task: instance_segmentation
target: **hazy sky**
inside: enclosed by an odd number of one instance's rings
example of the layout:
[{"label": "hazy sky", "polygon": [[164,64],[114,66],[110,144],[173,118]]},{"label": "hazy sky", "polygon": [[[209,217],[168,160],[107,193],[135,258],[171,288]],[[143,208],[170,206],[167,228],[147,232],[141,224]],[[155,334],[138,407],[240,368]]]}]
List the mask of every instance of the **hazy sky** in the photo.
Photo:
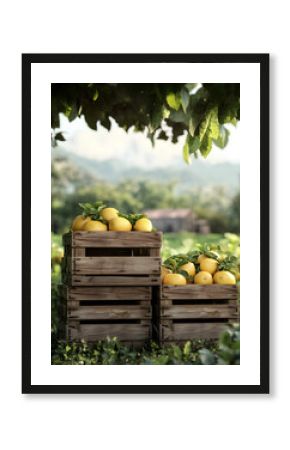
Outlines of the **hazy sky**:
[{"label": "hazy sky", "polygon": [[[120,159],[126,158],[134,161],[134,165],[139,165],[143,167],[147,165],[151,168],[167,166],[182,162],[182,150],[185,139],[185,136],[179,139],[178,143],[174,144],[167,141],[157,140],[154,149],[152,146],[150,140],[146,137],[146,133],[136,132],[132,130],[126,132],[122,129],[114,122],[110,131],[102,127],[98,127],[97,131],[92,130],[87,126],[83,117],[70,122],[61,114],[60,127],[67,141],[61,143],[62,147],[72,152],[95,160]],[[240,133],[239,126],[235,127],[231,126],[229,143],[223,151],[215,146],[206,161],[210,163],[227,162],[225,161],[239,163],[240,153],[239,137]]]}]

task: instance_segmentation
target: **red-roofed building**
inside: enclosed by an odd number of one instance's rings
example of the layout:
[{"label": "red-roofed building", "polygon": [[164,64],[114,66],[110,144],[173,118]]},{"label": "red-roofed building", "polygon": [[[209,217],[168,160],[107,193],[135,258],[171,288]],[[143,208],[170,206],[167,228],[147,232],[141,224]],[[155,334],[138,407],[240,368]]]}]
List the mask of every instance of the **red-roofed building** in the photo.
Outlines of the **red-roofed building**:
[{"label": "red-roofed building", "polygon": [[144,212],[150,218],[152,222],[154,227],[161,231],[168,232],[190,231],[203,234],[206,234],[210,232],[210,228],[207,221],[202,219],[198,219],[196,215],[189,209],[158,209],[154,210],[148,210]]}]

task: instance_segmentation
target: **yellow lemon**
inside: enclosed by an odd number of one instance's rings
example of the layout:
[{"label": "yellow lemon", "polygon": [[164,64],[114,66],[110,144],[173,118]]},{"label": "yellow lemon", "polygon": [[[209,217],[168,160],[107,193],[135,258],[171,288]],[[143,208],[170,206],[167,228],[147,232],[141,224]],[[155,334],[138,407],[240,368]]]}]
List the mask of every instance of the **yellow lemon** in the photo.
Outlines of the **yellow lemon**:
[{"label": "yellow lemon", "polygon": [[240,281],[240,274],[238,270],[233,270],[232,272],[234,275],[236,279],[236,281]]},{"label": "yellow lemon", "polygon": [[187,262],[189,263],[184,264],[178,268],[185,271],[191,276],[194,276],[196,272],[195,267],[195,265],[191,262]]},{"label": "yellow lemon", "polygon": [[206,256],[202,254],[198,256],[197,262],[200,264],[202,260],[206,258]]},{"label": "yellow lemon", "polygon": [[196,274],[194,278],[194,282],[195,284],[204,285],[209,285],[213,283],[212,275],[209,272],[205,271],[200,271],[200,272]]},{"label": "yellow lemon", "polygon": [[174,273],[169,273],[165,275],[163,279],[163,284],[166,285],[170,285],[174,286],[185,285],[187,284],[186,279],[183,275]]},{"label": "yellow lemon", "polygon": [[132,226],[129,220],[125,218],[121,217],[117,217],[109,221],[109,230],[114,231],[128,232],[132,230]]},{"label": "yellow lemon", "polygon": [[161,266],[161,277],[162,281],[164,277],[166,274],[169,274],[173,272],[169,269],[163,266]]},{"label": "yellow lemon", "polygon": [[151,232],[153,227],[151,221],[147,218],[141,218],[137,220],[134,225],[134,230],[137,231],[147,232]]},{"label": "yellow lemon", "polygon": [[91,218],[89,217],[84,217],[83,215],[80,215],[76,216],[72,223],[72,225],[71,227],[73,231],[77,231],[81,230],[83,226],[91,220]]},{"label": "yellow lemon", "polygon": [[104,220],[109,221],[118,217],[118,215],[119,211],[117,209],[108,207],[101,210],[100,214]]},{"label": "yellow lemon", "polygon": [[103,223],[97,220],[90,220],[89,222],[85,223],[82,229],[84,231],[96,231],[94,232],[103,231],[107,231],[107,226]]},{"label": "yellow lemon", "polygon": [[213,274],[216,272],[218,265],[218,261],[212,258],[207,258],[207,257],[201,260],[200,267],[201,271],[205,271],[211,273],[209,274]]},{"label": "yellow lemon", "polygon": [[213,278],[214,279],[214,283],[219,284],[231,285],[235,285],[236,283],[236,279],[234,275],[231,272],[227,271],[219,271],[217,272],[216,272]]}]

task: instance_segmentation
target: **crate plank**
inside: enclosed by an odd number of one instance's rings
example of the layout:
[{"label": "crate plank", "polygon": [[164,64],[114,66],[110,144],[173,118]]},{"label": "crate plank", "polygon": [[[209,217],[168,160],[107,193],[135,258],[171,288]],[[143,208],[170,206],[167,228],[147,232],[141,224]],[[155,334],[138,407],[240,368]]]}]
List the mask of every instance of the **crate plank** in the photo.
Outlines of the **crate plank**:
[{"label": "crate plank", "polygon": [[[141,305],[103,306],[81,306],[77,309],[70,309],[70,306],[68,304],[68,318],[73,318],[81,320],[88,320],[92,319],[97,320],[105,319],[103,320],[146,319],[150,319],[151,315],[150,305],[148,303],[147,307]],[[126,327],[127,323],[122,326]]]},{"label": "crate plank", "polygon": [[161,317],[164,318],[185,319],[190,318],[201,318],[209,319],[216,318],[223,318],[228,319],[237,317],[237,307],[230,305],[220,305],[170,305],[165,307],[161,307]]},{"label": "crate plank", "polygon": [[153,286],[160,285],[160,277],[158,276],[113,276],[102,276],[72,275],[69,280],[72,286],[128,286],[132,287],[137,286]]},{"label": "crate plank", "polygon": [[197,285],[191,284],[184,286],[162,286],[162,299],[181,300],[216,300],[237,299],[237,286],[221,285]]},{"label": "crate plank", "polygon": [[159,274],[161,263],[160,258],[156,257],[78,257],[76,258],[72,258],[72,270],[74,274],[85,275],[112,275],[110,274],[119,275],[142,275],[146,274],[150,275]]},{"label": "crate plank", "polygon": [[84,324],[80,323],[76,324],[75,323],[71,324],[69,321],[69,335],[71,339],[79,340],[84,339],[88,341],[93,341],[100,340],[104,339],[109,336],[117,336],[119,340],[131,341],[138,340],[146,340],[150,338],[150,323],[148,320],[148,324],[127,324]]},{"label": "crate plank", "polygon": [[141,300],[149,300],[151,297],[151,288],[142,286],[134,288],[126,286],[121,287],[113,286],[99,286],[95,287],[73,287],[69,288],[68,299],[71,300],[85,301],[106,300],[106,301],[113,300]]},{"label": "crate plank", "polygon": [[63,241],[64,245],[79,246],[79,247],[104,248],[108,247],[119,248],[131,248],[135,247],[146,248],[160,248],[162,243],[162,232],[156,232],[149,233],[143,232],[115,232],[111,231],[103,232],[95,232],[76,231],[78,232],[73,232],[63,235]]},{"label": "crate plank", "polygon": [[180,341],[196,339],[217,339],[227,326],[227,323],[177,323],[161,321],[161,337],[162,341]]}]

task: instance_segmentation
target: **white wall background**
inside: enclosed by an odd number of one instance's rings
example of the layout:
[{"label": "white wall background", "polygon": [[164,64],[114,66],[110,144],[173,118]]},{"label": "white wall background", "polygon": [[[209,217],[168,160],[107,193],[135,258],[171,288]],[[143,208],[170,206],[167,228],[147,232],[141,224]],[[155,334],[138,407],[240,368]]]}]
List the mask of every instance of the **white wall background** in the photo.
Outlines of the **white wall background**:
[{"label": "white wall background", "polygon": [[[24,448],[34,449],[85,448],[116,449],[181,448],[224,449],[234,447],[238,450],[248,447],[269,450],[277,445],[277,438],[287,447],[289,412],[289,349],[287,332],[290,314],[288,281],[289,275],[288,227],[289,221],[289,144],[288,140],[289,120],[288,102],[290,73],[287,43],[288,25],[287,2],[275,3],[266,1],[262,4],[246,0],[235,5],[229,1],[198,3],[194,5],[192,1],[166,2],[139,4],[125,0],[121,2],[61,2],[53,0],[45,3],[28,0],[24,2],[10,1],[1,6],[1,106],[0,110],[1,138],[0,190],[1,196],[1,315],[1,398],[0,407],[2,411],[0,442],[5,449]],[[218,52],[268,52],[272,53],[271,68],[271,117],[272,225],[271,264],[272,298],[271,319],[272,325],[271,396],[266,396],[118,396],[23,396],[20,392],[20,334],[21,330],[20,313],[20,213],[21,77],[21,56],[22,52]]]}]

